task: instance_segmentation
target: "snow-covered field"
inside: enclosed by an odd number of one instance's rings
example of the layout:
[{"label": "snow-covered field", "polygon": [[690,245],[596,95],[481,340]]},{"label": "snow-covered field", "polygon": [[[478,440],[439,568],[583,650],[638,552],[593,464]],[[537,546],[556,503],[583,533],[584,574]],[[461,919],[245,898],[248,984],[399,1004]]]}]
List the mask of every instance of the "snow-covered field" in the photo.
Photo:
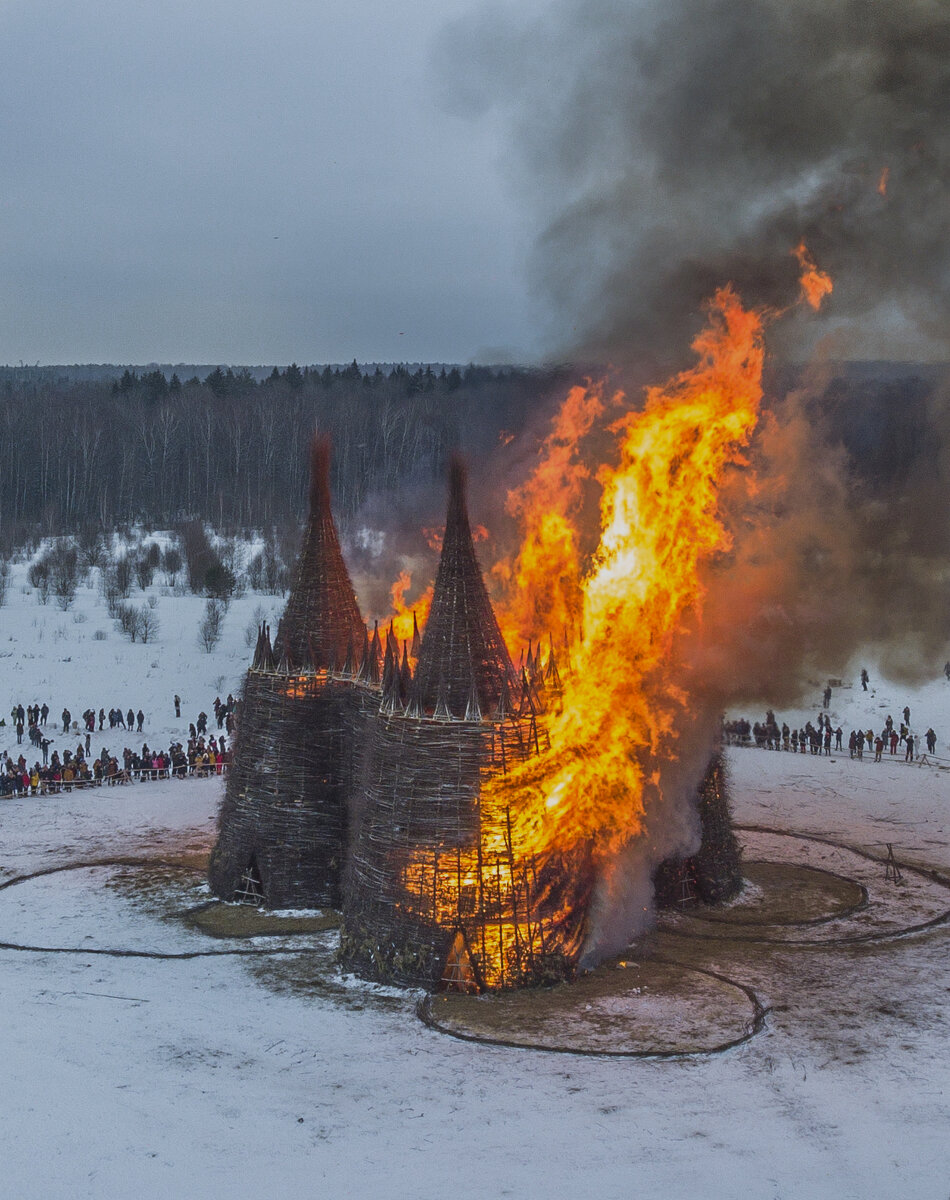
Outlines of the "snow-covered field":
[{"label": "snow-covered field", "polygon": [[[171,781],[4,802],[0,808],[0,885],[19,875],[51,873],[0,889],[0,1061],[3,1070],[0,1174],[4,1196],[54,1199],[192,1196],[947,1198],[950,1194],[950,928],[849,947],[758,946],[727,961],[727,950],[712,949],[707,962],[754,988],[771,1008],[764,1031],[729,1053],[663,1061],[593,1058],[456,1041],[423,1025],[415,1015],[415,996],[366,987],[334,976],[326,935],[315,938],[310,986],[289,986],[281,964],[302,961],[289,953],[232,954],[233,942],[212,940],[149,907],[148,892],[132,893],[109,867],[55,870],[91,860],[126,858],[186,864],[209,846],[222,786],[218,780]],[[236,690],[250,655],[243,636],[255,607],[274,613],[280,601],[250,595],[234,601],[225,620],[224,639],[212,655],[197,646],[196,629],[204,604],[192,597],[161,595],[156,588],[161,629],[156,643],[132,645],[115,630],[94,590],[83,591],[65,614],[23,592],[23,567],[16,567],[0,618],[0,748],[16,752],[8,708],[14,703],[48,702],[55,717],[66,704],[76,717],[87,707],[143,707],[150,746],[183,737],[199,709]],[[935,663],[933,679],[912,690],[880,681],[872,658],[854,665],[855,687],[834,690],[831,721],[877,729],[909,703],[913,728],[938,731],[937,763],[829,758],[736,748],[730,754],[737,822],[826,836],[878,855],[892,842],[899,860],[950,875],[950,686]],[[803,712],[777,714],[794,726],[815,718],[820,692],[804,697]],[[93,747],[126,745],[125,733],[95,735]],[[865,664],[872,673],[870,692],[862,693],[856,673]],[[173,693],[180,693],[184,715],[174,720]]]}]

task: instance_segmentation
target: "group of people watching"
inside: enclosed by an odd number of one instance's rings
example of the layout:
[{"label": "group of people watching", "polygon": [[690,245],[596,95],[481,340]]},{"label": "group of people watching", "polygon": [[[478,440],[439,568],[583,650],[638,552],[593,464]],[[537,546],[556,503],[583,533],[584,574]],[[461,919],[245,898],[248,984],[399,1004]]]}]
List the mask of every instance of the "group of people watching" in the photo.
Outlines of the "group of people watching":
[{"label": "group of people watching", "polygon": [[[49,751],[54,739],[47,736],[46,728],[50,713],[49,705],[39,705],[14,704],[11,714],[19,745],[26,726],[32,744],[42,751],[42,764],[36,761],[31,768],[22,752],[15,758],[5,750],[0,753],[0,797],[53,794],[75,788],[177,777],[221,775],[227,771],[232,756],[224,734],[207,736],[207,715],[203,711],[190,726],[187,745],[174,740],[167,748],[152,749],[144,742],[139,753],[127,747],[117,756],[103,746],[98,756],[92,757],[91,742],[97,723],[100,732],[108,719],[110,729],[120,728],[141,733],[146,715],[141,711],[111,709],[107,715],[104,709],[87,709],[82,715],[82,730],[65,707],[61,717],[64,735],[78,734],[80,739],[75,750]],[[229,735],[233,730],[235,701],[229,696],[227,705],[215,698],[215,709],[219,729],[226,727]],[[180,717],[180,699],[176,696],[176,715]]]},{"label": "group of people watching", "polygon": [[[744,718],[723,722],[723,740],[728,745],[754,745],[759,748],[830,756],[833,742],[835,750],[843,750],[843,728],[839,725],[833,729],[830,718],[824,711],[818,714],[817,725],[809,721],[800,729],[790,729],[786,722],[779,726],[773,710],[768,710],[764,721],[751,724]],[[910,707],[905,705],[902,723],[896,729],[892,717],[888,715],[882,730],[876,735],[872,729],[854,729],[848,735],[848,751],[851,758],[863,759],[864,750],[874,753],[874,761],[881,762],[885,753],[896,757],[900,746],[904,750],[904,761],[913,762],[920,755],[919,739],[910,729]],[[933,755],[936,749],[937,735],[931,726],[924,736],[928,754]]]}]

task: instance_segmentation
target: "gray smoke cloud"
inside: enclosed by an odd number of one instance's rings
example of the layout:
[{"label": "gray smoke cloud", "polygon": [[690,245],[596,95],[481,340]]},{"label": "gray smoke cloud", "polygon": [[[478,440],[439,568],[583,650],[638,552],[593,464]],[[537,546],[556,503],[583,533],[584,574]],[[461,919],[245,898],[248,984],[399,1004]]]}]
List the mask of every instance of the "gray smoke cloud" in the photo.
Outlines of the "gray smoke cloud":
[{"label": "gray smoke cloud", "polygon": [[732,705],[800,703],[808,678],[842,671],[859,647],[876,646],[886,673],[908,680],[939,670],[948,649],[950,532],[945,500],[950,482],[947,384],[932,387],[915,409],[899,386],[888,433],[883,465],[849,455],[841,429],[873,420],[856,387],[845,415],[826,412],[833,359],[945,361],[950,354],[950,204],[950,7],[942,0],[633,0],[563,0],[528,18],[486,11],[449,31],[443,48],[454,72],[445,90],[459,110],[500,116],[512,130],[509,171],[540,227],[532,271],[554,314],[553,350],[573,360],[612,365],[634,404],[644,378],[683,365],[706,298],[730,281],[747,304],[786,311],[799,297],[797,246],[802,240],[835,287],[819,319],[802,306],[771,325],[767,344],[778,357],[816,362],[787,396],[772,395],[749,453],[754,472],[737,468],[725,480],[720,501],[733,546],[706,566],[703,621],[680,638],[671,672],[693,698],[673,760],[659,764],[659,785],[648,798],[646,828],[609,867],[599,882],[586,950],[590,961],[624,947],[652,916],[652,870],[667,855],[694,852],[700,835],[692,798],[716,740],[719,714]]},{"label": "gray smoke cloud", "polygon": [[945,201],[950,162],[950,8],[941,0],[687,0],[566,0],[520,22],[495,10],[454,27],[445,37],[454,75],[445,89],[458,109],[499,109],[514,131],[510,173],[542,225],[534,262],[535,279],[556,310],[555,348],[576,358],[621,364],[678,360],[695,329],[700,302],[729,279],[748,303],[786,307],[797,294],[797,265],[790,252],[802,239],[836,284],[825,323],[794,318],[772,335],[773,349],[804,358],[818,335],[829,337],[838,358],[947,358],[950,207]]}]

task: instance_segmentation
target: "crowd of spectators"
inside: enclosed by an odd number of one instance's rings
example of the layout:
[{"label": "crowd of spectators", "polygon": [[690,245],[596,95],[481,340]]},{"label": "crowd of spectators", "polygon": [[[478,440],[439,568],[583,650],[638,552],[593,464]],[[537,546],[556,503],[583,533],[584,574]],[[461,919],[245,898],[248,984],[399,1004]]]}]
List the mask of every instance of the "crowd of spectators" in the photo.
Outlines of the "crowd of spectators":
[{"label": "crowd of spectators", "polygon": [[[833,749],[843,751],[844,730],[840,724],[833,728],[828,713],[820,712],[815,723],[809,720],[803,727],[791,729],[785,721],[779,725],[773,710],[767,710],[764,721],[751,723],[744,718],[723,722],[722,731],[724,744],[753,746],[762,749],[830,756]],[[931,726],[920,739],[910,727],[910,707],[903,708],[903,720],[897,728],[889,714],[879,734],[872,729],[852,729],[848,735],[847,747],[850,758],[862,760],[865,752],[873,753],[875,762],[881,762],[885,754],[894,758],[902,751],[905,762],[913,762],[921,756],[921,741],[926,743],[927,753],[932,756],[936,752],[937,735]]]},{"label": "crowd of spectators", "polygon": [[[232,753],[225,738],[234,732],[236,703],[230,694],[226,703],[216,697],[213,708],[220,734],[208,733],[208,715],[202,711],[190,725],[188,742],[173,741],[166,747],[151,749],[146,741],[139,751],[126,746],[120,754],[112,754],[105,745],[96,756],[91,749],[93,734],[104,729],[107,720],[110,731],[118,728],[142,733],[146,719],[143,710],[87,709],[78,723],[66,707],[61,714],[61,740],[77,737],[76,748],[50,749],[56,739],[48,735],[49,705],[14,705],[10,712],[17,745],[22,745],[25,730],[31,744],[43,757],[30,766],[24,752],[0,751],[0,797],[51,794],[96,786],[226,774]],[[175,712],[180,719],[180,699],[175,696]]]}]

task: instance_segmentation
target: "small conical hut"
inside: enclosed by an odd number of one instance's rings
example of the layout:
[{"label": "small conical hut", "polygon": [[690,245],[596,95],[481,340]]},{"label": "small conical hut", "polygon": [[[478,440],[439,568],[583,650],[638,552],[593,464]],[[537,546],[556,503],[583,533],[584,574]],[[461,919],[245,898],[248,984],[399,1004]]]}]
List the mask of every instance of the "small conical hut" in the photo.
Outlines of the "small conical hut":
[{"label": "small conical hut", "polygon": [[733,827],[730,810],[726,767],[721,753],[716,753],[712,758],[697,792],[696,798],[701,830],[701,845],[695,855],[665,860],[654,873],[655,902],[658,909],[674,909],[702,904],[715,905],[727,902],[738,894],[743,885],[740,850]]},{"label": "small conical hut", "polygon": [[345,892],[341,956],[344,966],[369,979],[430,988],[450,983],[480,988],[516,985],[543,976],[550,963],[543,919],[534,911],[533,896],[551,893],[550,880],[531,873],[530,864],[516,863],[497,816],[489,835],[482,818],[480,795],[484,781],[540,750],[538,715],[513,667],[486,590],[474,548],[465,501],[465,475],[461,462],[455,458],[450,467],[448,517],[433,597],[405,710],[400,711],[391,698],[375,720],[362,779],[362,816],[353,845]]},{"label": "small conical hut", "polygon": [[272,649],[268,631],[262,629],[253,663],[245,679],[241,720],[237,731],[232,766],[220,815],[218,839],[208,869],[213,892],[224,900],[250,900],[271,907],[339,906],[347,831],[347,798],[360,739],[359,727],[366,708],[365,693],[352,679],[354,646],[361,646],[366,635],[332,519],[329,492],[329,445],[325,439],[314,439],[309,518],[294,576],[294,584]]}]

